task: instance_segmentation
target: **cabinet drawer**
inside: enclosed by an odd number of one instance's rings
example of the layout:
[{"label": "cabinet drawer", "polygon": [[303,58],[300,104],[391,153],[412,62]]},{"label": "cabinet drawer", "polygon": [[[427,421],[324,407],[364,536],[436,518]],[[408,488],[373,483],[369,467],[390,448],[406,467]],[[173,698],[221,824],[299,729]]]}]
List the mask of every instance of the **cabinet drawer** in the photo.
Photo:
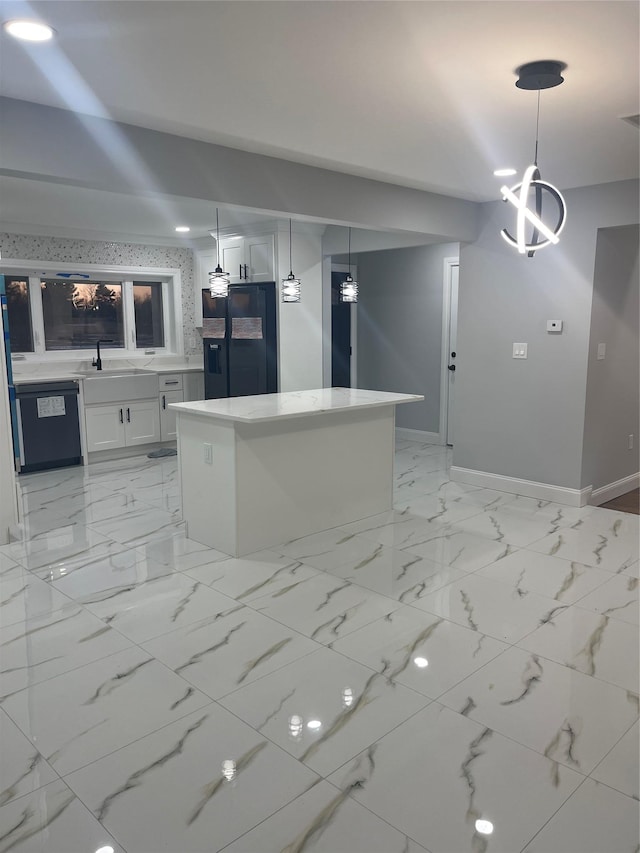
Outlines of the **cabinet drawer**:
[{"label": "cabinet drawer", "polygon": [[183,376],[179,373],[174,374],[169,374],[159,375],[159,387],[160,391],[167,390],[167,391],[176,390],[183,390]]}]

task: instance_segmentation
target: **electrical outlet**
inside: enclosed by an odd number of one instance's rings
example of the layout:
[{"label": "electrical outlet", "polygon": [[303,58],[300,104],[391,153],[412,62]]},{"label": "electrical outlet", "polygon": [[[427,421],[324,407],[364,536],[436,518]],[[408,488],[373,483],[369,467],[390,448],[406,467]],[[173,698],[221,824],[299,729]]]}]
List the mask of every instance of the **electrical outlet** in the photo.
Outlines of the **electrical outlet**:
[{"label": "electrical outlet", "polygon": [[211,465],[213,461],[213,457],[212,446],[210,443],[203,443],[204,453],[204,463]]},{"label": "electrical outlet", "polygon": [[513,343],[513,359],[526,359],[528,356],[528,343]]},{"label": "electrical outlet", "polygon": [[628,437],[628,449],[633,449],[634,443],[634,436],[635,435],[631,434]]},{"label": "electrical outlet", "polygon": [[597,348],[597,360],[604,360],[606,355],[606,343],[598,343]]},{"label": "electrical outlet", "polygon": [[562,333],[563,325],[563,320],[548,320],[546,328],[547,332],[554,333]]}]

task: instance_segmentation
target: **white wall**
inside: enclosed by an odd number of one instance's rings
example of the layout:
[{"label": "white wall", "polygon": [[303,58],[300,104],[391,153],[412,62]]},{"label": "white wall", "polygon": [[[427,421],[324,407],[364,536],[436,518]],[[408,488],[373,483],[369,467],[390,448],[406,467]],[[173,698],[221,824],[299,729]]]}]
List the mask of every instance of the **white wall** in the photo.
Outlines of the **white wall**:
[{"label": "white wall", "polygon": [[[513,211],[502,202],[483,205],[481,230],[477,242],[461,247],[455,415],[456,439],[453,451],[454,466],[577,489],[581,483],[589,337],[597,233],[599,228],[638,223],[638,181],[629,181],[566,191],[567,223],[559,245],[540,250],[533,259],[520,255],[503,241],[499,233],[504,226],[512,227]],[[528,342],[528,360],[512,360],[512,343]],[[563,319],[565,326],[561,336],[546,333],[546,320]]]},{"label": "white wall", "polygon": [[293,272],[301,281],[301,303],[282,303],[281,298],[282,281],[289,273],[289,230],[278,230],[276,250],[277,266],[279,372],[279,390],[283,392],[319,388],[323,387],[323,324],[321,228],[315,227],[305,227],[296,225],[293,231],[293,250],[292,254]]},{"label": "white wall", "polygon": [[[598,231],[589,347],[583,451],[582,485],[598,489],[635,474],[639,471],[638,441],[640,404],[639,299],[639,230],[637,226],[602,229]],[[597,359],[598,343],[605,343],[605,359]],[[633,448],[629,448],[629,435],[633,435]]]},{"label": "white wall", "polygon": [[396,426],[438,434],[440,421],[441,362],[444,258],[459,256],[459,244],[446,243],[437,245],[358,254],[359,299],[358,304],[358,387],[425,395],[424,402],[398,407]]}]

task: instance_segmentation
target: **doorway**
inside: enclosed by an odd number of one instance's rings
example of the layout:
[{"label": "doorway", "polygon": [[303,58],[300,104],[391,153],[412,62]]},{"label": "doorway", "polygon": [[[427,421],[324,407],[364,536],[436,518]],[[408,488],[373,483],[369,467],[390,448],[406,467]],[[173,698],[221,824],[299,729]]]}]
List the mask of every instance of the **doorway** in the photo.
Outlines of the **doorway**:
[{"label": "doorway", "polygon": [[345,276],[345,272],[332,271],[331,276],[331,387],[351,387],[351,359],[352,355],[351,320],[351,304],[340,302],[340,286]]},{"label": "doorway", "polygon": [[445,262],[443,296],[443,336],[441,394],[441,417],[440,430],[441,438],[447,446],[454,446],[454,410],[456,375],[458,369],[457,356],[458,287],[459,281],[459,258],[446,258]]}]

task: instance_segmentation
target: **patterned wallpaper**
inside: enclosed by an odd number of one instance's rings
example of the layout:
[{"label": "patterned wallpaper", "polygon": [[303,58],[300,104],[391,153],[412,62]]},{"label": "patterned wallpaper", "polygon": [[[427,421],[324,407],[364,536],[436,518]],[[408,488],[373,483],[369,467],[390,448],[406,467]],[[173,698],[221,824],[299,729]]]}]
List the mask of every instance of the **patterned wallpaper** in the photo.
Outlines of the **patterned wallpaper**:
[{"label": "patterned wallpaper", "polygon": [[201,351],[200,337],[195,328],[194,303],[193,293],[194,285],[194,270],[193,251],[183,248],[40,236],[0,233],[0,248],[3,257],[41,261],[124,265],[131,266],[180,268],[182,281],[182,304],[185,350],[185,355],[198,355]]}]

